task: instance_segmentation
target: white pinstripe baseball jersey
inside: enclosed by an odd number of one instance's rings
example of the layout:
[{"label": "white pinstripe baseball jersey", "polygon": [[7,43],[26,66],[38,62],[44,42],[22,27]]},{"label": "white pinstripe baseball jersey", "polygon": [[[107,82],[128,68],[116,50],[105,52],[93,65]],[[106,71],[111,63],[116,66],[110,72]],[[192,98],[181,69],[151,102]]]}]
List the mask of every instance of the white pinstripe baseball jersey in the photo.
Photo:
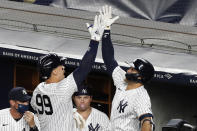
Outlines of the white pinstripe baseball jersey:
[{"label": "white pinstripe baseball jersey", "polygon": [[33,109],[37,111],[38,118],[40,122],[41,131],[74,131],[74,124],[73,111],[72,96],[75,91],[77,91],[77,86],[74,79],[73,74],[72,72],[68,77],[57,83],[46,84],[45,82],[40,83],[34,91],[33,96],[31,100],[31,104],[33,108]]},{"label": "white pinstripe baseball jersey", "polygon": [[[85,122],[85,118],[84,120],[83,117],[75,110],[77,109],[73,109],[74,111],[74,115],[80,117],[79,119],[83,119],[82,120],[84,123],[84,128],[81,129],[81,130],[78,128],[78,131],[106,131],[110,131],[109,123],[109,119],[107,115],[104,113],[92,107],[92,109],[90,115],[89,115],[87,120]],[[78,127],[80,126],[76,126]]]},{"label": "white pinstripe baseball jersey", "polygon": [[[11,116],[10,112],[10,108],[5,108],[7,109],[0,110],[0,131],[29,131],[30,129],[29,125],[28,124],[23,117],[19,120],[18,121],[14,120],[15,119]],[[39,130],[40,128],[38,118],[35,116],[34,115],[34,120],[36,125],[38,128]]]},{"label": "white pinstripe baseball jersey", "polygon": [[152,114],[151,105],[150,99],[148,94],[145,88],[142,86],[138,88],[130,90],[126,90],[128,84],[125,81],[125,74],[126,72],[122,70],[118,65],[114,70],[112,75],[116,88],[116,92],[112,102],[112,106],[111,117],[110,119],[112,131],[140,131],[140,122],[138,119],[141,115],[149,113]]}]

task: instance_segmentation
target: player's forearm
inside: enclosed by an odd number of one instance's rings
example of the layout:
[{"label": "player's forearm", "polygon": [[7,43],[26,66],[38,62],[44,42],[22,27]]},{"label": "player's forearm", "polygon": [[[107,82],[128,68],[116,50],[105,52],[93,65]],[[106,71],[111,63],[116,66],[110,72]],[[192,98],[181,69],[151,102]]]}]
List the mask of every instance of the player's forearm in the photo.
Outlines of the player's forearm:
[{"label": "player's forearm", "polygon": [[112,74],[113,71],[118,65],[114,57],[114,49],[111,41],[110,30],[106,30],[105,29],[104,34],[102,38],[102,55],[104,62],[105,63],[110,74]]},{"label": "player's forearm", "polygon": [[142,131],[152,131],[152,129],[151,125],[147,122],[145,122],[142,127],[141,130]]},{"label": "player's forearm", "polygon": [[155,127],[153,120],[152,122],[152,117],[145,117],[141,122],[141,131],[154,131]]},{"label": "player's forearm", "polygon": [[82,59],[82,60],[79,67],[73,72],[73,75],[78,87],[79,87],[79,86],[84,79],[85,81],[85,79],[87,75],[91,70],[92,66],[94,63],[96,56],[99,42],[97,41],[91,40],[89,46],[89,47]]}]

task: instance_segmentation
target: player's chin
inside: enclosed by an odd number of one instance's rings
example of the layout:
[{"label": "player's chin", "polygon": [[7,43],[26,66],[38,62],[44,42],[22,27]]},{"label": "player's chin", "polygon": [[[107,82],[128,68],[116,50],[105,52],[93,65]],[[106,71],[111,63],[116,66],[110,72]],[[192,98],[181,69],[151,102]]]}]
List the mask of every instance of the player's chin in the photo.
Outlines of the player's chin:
[{"label": "player's chin", "polygon": [[80,111],[86,111],[88,109],[85,107],[83,108],[79,108]]},{"label": "player's chin", "polygon": [[64,73],[62,76],[62,79],[66,78],[65,77]]}]

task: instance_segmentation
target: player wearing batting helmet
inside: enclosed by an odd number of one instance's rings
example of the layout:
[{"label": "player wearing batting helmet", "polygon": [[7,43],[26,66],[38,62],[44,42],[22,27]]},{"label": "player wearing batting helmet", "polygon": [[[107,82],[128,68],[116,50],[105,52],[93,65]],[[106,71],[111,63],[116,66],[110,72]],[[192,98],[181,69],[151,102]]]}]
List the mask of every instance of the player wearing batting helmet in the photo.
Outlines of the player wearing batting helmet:
[{"label": "player wearing batting helmet", "polygon": [[[126,79],[126,80],[131,81],[133,81],[144,84],[153,78],[154,74],[154,68],[152,64],[148,61],[142,58],[139,58],[135,60],[131,63],[127,63],[130,65],[130,68],[125,75]],[[129,72],[132,70],[136,70],[138,72],[136,73]]]},{"label": "player wearing batting helmet", "polygon": [[116,92],[112,103],[111,118],[110,116],[111,130],[114,131],[149,131],[154,130],[153,121],[152,122],[153,114],[151,108],[150,98],[144,86],[148,81],[150,81],[154,74],[154,68],[152,64],[148,61],[144,59],[136,59],[131,67],[126,72],[119,67],[117,62],[114,58],[114,51],[110,36],[110,25],[119,17],[112,18],[111,7],[105,6],[100,12],[102,19],[104,22],[105,29],[102,40],[102,54],[104,62],[110,75],[112,75],[116,88]]},{"label": "player wearing batting helmet", "polygon": [[39,62],[39,66],[40,74],[43,80],[47,80],[51,75],[51,73],[53,70],[54,69],[61,65],[64,66],[65,66],[66,58],[58,56],[57,54],[51,53],[42,57],[41,58]]},{"label": "player wearing batting helmet", "polygon": [[104,29],[101,25],[101,16],[95,16],[94,24],[95,25],[91,26],[87,24],[89,32],[91,36],[89,47],[81,61],[80,66],[76,69],[69,75],[65,79],[65,72],[66,70],[64,66],[64,60],[56,54],[50,54],[46,55],[40,59],[39,63],[40,71],[41,76],[45,81],[39,84],[33,92],[33,96],[31,100],[31,104],[34,110],[36,110],[42,131],[75,131],[73,112],[72,97],[73,93],[80,89],[80,85],[87,75],[91,70],[92,65],[94,62],[96,57],[98,45],[103,33]]}]

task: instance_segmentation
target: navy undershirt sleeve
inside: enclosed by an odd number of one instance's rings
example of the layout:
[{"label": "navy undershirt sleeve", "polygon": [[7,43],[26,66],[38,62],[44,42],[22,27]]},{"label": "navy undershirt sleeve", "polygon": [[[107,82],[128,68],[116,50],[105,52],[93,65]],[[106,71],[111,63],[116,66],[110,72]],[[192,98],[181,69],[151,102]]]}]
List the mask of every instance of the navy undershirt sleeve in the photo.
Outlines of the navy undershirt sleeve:
[{"label": "navy undershirt sleeve", "polygon": [[105,30],[102,38],[102,56],[105,64],[107,68],[109,74],[112,75],[113,70],[118,66],[118,64],[114,57],[114,49],[111,41],[110,30]]},{"label": "navy undershirt sleeve", "polygon": [[78,88],[79,91],[80,85],[86,78],[88,74],[91,70],[92,66],[94,63],[96,56],[99,42],[97,41],[91,40],[89,46],[89,47],[82,59],[82,60],[79,67],[78,68],[74,70],[73,75]]}]

